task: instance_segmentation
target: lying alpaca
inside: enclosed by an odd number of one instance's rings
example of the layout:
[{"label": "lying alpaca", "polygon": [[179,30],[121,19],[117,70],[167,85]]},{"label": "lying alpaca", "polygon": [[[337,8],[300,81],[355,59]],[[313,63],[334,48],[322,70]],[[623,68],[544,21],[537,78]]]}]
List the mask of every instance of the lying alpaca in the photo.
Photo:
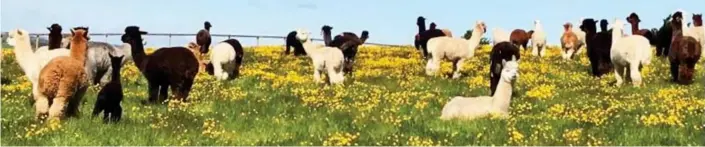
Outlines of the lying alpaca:
[{"label": "lying alpaca", "polygon": [[689,36],[685,36],[683,32],[687,28],[683,24],[683,19],[682,15],[675,14],[671,23],[673,30],[673,40],[670,48],[671,50],[669,53],[669,59],[671,66],[671,74],[674,82],[681,84],[691,84],[694,78],[693,75],[695,72],[695,66],[698,61],[701,57],[702,51],[702,45],[698,42],[696,38]]},{"label": "lying alpaca", "polygon": [[448,120],[456,118],[470,120],[486,116],[492,114],[498,115],[502,117],[507,117],[509,114],[509,109],[513,90],[512,83],[519,77],[518,68],[519,64],[515,56],[510,61],[502,60],[504,66],[501,70],[501,81],[498,81],[497,93],[491,96],[471,97],[463,97],[457,96],[444,105],[440,119],[444,120]]},{"label": "lying alpaca", "polygon": [[510,41],[510,34],[505,31],[504,29],[498,28],[493,28],[493,45],[495,45],[501,42],[506,42]]},{"label": "lying alpaca", "polygon": [[511,43],[512,43],[517,46],[524,48],[524,50],[528,50],[527,45],[530,39],[532,34],[526,32],[525,30],[521,29],[516,29],[511,32],[510,39]]},{"label": "lying alpaca", "polygon": [[614,25],[612,27],[612,44],[610,56],[612,62],[615,70],[615,77],[617,81],[616,85],[620,87],[623,82],[623,78],[628,73],[634,86],[640,86],[642,78],[640,73],[642,66],[650,64],[651,54],[650,45],[648,39],[643,36],[637,35],[632,35],[623,37],[623,28],[625,24],[619,19],[615,19]]},{"label": "lying alpaca", "polygon": [[122,86],[120,80],[120,70],[123,64],[123,60],[124,54],[117,57],[109,54],[109,56],[111,59],[111,68],[113,69],[111,72],[111,77],[113,77],[110,82],[105,85],[99,92],[92,115],[94,117],[103,112],[103,118],[104,122],[116,122],[120,120],[122,115],[122,111],[121,102],[123,98]]},{"label": "lying alpaca", "polygon": [[564,51],[562,55],[563,59],[564,59],[568,60],[573,58],[574,56],[578,51],[577,51],[581,45],[576,34],[572,31],[572,25],[571,23],[567,23],[565,24],[564,25],[564,32],[561,38],[561,45]]},{"label": "lying alpaca", "polygon": [[417,25],[419,29],[418,33],[415,37],[415,47],[420,50],[422,51],[422,54],[426,59],[430,58],[429,53],[427,46],[430,39],[443,36],[449,37],[451,36],[447,36],[449,32],[445,32],[441,30],[436,29],[430,30],[426,30],[425,25],[425,18],[424,18],[420,16],[417,19]]},{"label": "lying alpaca", "polygon": [[596,21],[594,19],[588,18],[583,20],[581,27],[580,25],[581,30],[586,31],[586,39],[587,55],[591,63],[591,69],[592,75],[596,77],[600,77],[605,74],[612,70],[612,63],[610,57],[610,52],[612,44],[612,39],[611,34],[605,31],[597,33]]},{"label": "lying alpaca", "polygon": [[[309,56],[313,60],[312,64],[314,71],[314,81],[318,82],[322,82],[321,77],[321,72],[327,69],[327,73],[329,80],[329,84],[341,84],[344,80],[344,74],[342,70],[344,64],[344,57],[343,53],[340,49],[333,47],[323,47],[313,43],[309,37],[309,32],[301,29],[297,29],[297,33],[296,38],[300,40]],[[346,42],[344,46],[348,46]]]},{"label": "lying alpaca", "polygon": [[237,39],[228,39],[214,46],[213,51],[210,55],[210,61],[207,61],[206,70],[208,74],[213,75],[219,80],[225,80],[234,78],[239,76],[239,70],[242,63],[243,58],[244,54],[243,47]]},{"label": "lying alpaca", "polygon": [[490,90],[490,95],[494,95],[501,75],[501,69],[503,69],[504,65],[499,63],[505,60],[512,60],[512,58],[516,58],[517,61],[520,60],[520,49],[515,45],[511,43],[507,42],[501,42],[493,46],[490,57],[490,77],[491,81]]},{"label": "lying alpaca", "polygon": [[427,75],[434,75],[440,67],[440,63],[442,59],[447,59],[452,61],[454,65],[452,78],[456,79],[461,76],[460,71],[464,63],[464,61],[474,56],[475,50],[480,43],[480,39],[486,31],[486,27],[484,21],[477,21],[472,34],[471,38],[467,40],[458,38],[444,37],[437,37],[429,40],[428,45],[431,58],[428,62],[426,67],[426,71]]},{"label": "lying alpaca", "polygon": [[64,116],[64,110],[68,117],[79,115],[79,107],[81,100],[87,89],[88,85],[88,78],[85,71],[84,66],[86,62],[87,51],[87,38],[88,28],[78,27],[71,31],[73,35],[72,43],[73,45],[70,50],[70,56],[61,56],[52,60],[41,70],[39,78],[39,89],[33,90],[35,97],[36,117],[43,120],[47,114],[50,120],[57,120]]},{"label": "lying alpaca", "polygon": [[[352,74],[353,70],[353,67],[358,48],[360,45],[364,44],[369,37],[368,31],[364,30],[359,38],[354,33],[348,32],[344,32],[340,35],[336,35],[335,37],[328,46],[331,47],[336,47],[342,50],[345,58],[344,59],[345,63],[343,69],[344,73],[348,74]],[[330,31],[326,32],[324,31],[324,36],[330,36]]]},{"label": "lying alpaca", "polygon": [[207,21],[205,21],[204,24],[204,29],[198,31],[196,38],[197,43],[200,47],[200,52],[202,55],[208,53],[211,42],[210,28],[212,27],[210,23]]},{"label": "lying alpaca", "polygon": [[668,15],[668,17],[664,19],[663,20],[663,24],[657,33],[657,41],[656,52],[656,56],[664,56],[664,57],[669,55],[670,48],[672,41],[673,27],[672,29],[670,18],[671,20],[672,15]]},{"label": "lying alpaca", "polygon": [[199,64],[199,72],[204,71],[205,71],[206,67],[206,64],[203,58],[204,53],[203,55],[201,52],[201,46],[196,43],[192,42],[190,42],[186,45],[186,49],[187,48],[193,53],[197,60]]},{"label": "lying alpaca", "polygon": [[545,52],[546,46],[546,35],[543,29],[542,25],[539,20],[535,20],[534,23],[534,28],[533,33],[531,37],[532,47],[532,55],[537,56],[543,56]]},{"label": "lying alpaca", "polygon": [[292,31],[287,35],[285,49],[286,47],[285,53],[287,56],[290,52],[291,48],[294,48],[294,55],[297,56],[307,55],[302,44],[296,37],[298,33],[296,32],[298,31]]},{"label": "lying alpaca", "polygon": [[198,61],[191,51],[184,47],[166,47],[158,49],[150,55],[146,55],[142,41],[143,41],[141,35],[148,32],[140,31],[138,26],[128,26],[125,30],[124,36],[131,46],[132,52],[132,57],[136,66],[146,78],[148,82],[149,96],[148,101],[143,101],[143,103],[159,103],[164,101],[167,99],[169,87],[170,87],[176,98],[182,101],[186,101],[191,89],[195,77],[198,72]]},{"label": "lying alpaca", "polygon": [[651,45],[656,45],[656,39],[654,35],[654,32],[649,31],[651,30],[643,29],[639,30],[639,24],[641,21],[636,13],[631,13],[626,19],[627,22],[631,24],[631,30],[633,35],[639,35],[643,36],[648,39]]}]

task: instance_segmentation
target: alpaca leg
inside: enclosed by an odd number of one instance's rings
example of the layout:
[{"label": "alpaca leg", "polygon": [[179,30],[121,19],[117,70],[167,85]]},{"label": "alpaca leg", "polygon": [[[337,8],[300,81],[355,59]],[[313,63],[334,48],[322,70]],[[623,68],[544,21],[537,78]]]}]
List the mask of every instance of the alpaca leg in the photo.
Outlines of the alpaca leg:
[{"label": "alpaca leg", "polygon": [[35,94],[35,106],[36,112],[35,117],[39,120],[45,120],[48,114],[49,110],[49,102],[48,98],[44,95],[38,92],[38,90],[33,90]]},{"label": "alpaca leg", "polygon": [[225,73],[223,69],[223,67],[221,63],[213,63],[214,76],[219,80],[223,80],[224,75],[223,74]]},{"label": "alpaca leg", "polygon": [[68,104],[66,112],[66,116],[69,117],[79,117],[80,113],[79,111],[79,107],[81,103],[82,99],[85,94],[86,90],[87,92],[87,87],[82,87],[84,88],[78,88],[78,89],[71,98],[68,102]]},{"label": "alpaca leg", "polygon": [[624,67],[622,65],[616,64],[614,66],[615,77],[617,81],[616,86],[621,86],[622,82],[623,84]]},{"label": "alpaca leg", "polygon": [[164,85],[159,86],[159,97],[158,102],[160,103],[165,102],[168,98],[168,90],[169,86],[168,84],[164,84]]},{"label": "alpaca leg", "polygon": [[148,101],[144,102],[147,103],[155,103],[157,102],[157,98],[159,95],[159,85],[155,83],[151,82],[147,85],[149,86],[148,91],[149,89],[149,94]]},{"label": "alpaca leg", "polygon": [[540,58],[541,57],[545,55],[546,48],[545,44],[543,44],[540,46],[539,53]]},{"label": "alpaca leg", "polygon": [[106,101],[107,97],[104,95],[99,95],[96,101],[93,112],[92,113],[92,117],[94,117],[101,113],[105,109]]},{"label": "alpaca leg", "polygon": [[177,97],[184,102],[186,102],[189,100],[187,99],[190,93],[190,91],[192,87],[194,79],[193,77],[186,79],[185,80],[182,85],[180,85],[178,89],[178,93]]},{"label": "alpaca leg", "polygon": [[532,43],[532,55],[534,56],[538,56],[538,52],[539,54],[538,49],[538,44],[536,43]]},{"label": "alpaca leg", "polygon": [[289,55],[291,47],[291,46],[287,44],[286,47],[286,49],[284,53],[287,55]]},{"label": "alpaca leg", "polygon": [[460,78],[461,75],[460,70],[461,70],[463,65],[464,65],[465,59],[458,59],[460,60],[456,60],[454,64],[454,70],[453,77],[451,78],[456,79]]},{"label": "alpaca leg", "polygon": [[632,82],[633,85],[636,86],[640,86],[642,81],[641,73],[640,72],[639,67],[639,63],[631,63],[629,68],[630,70],[630,75]]},{"label": "alpaca leg", "polygon": [[118,104],[117,104],[111,113],[111,121],[116,122],[120,121],[122,115],[122,111],[123,111],[121,106]]},{"label": "alpaca leg", "polygon": [[671,61],[671,65],[670,70],[672,77],[673,78],[672,81],[675,82],[678,80],[678,73],[679,65],[680,65],[678,61]]},{"label": "alpaca leg", "polygon": [[315,67],[314,68],[314,73],[313,77],[315,82],[319,83],[322,82],[321,77],[321,72],[318,68],[317,66]]},{"label": "alpaca leg", "polygon": [[440,62],[438,59],[434,58],[433,58],[429,60],[428,61],[426,68],[426,73],[428,76],[432,76],[435,75],[440,65],[439,66]]},{"label": "alpaca leg", "polygon": [[63,115],[64,110],[67,103],[68,97],[62,96],[58,96],[52,100],[53,102],[49,109],[49,114],[48,118],[51,120],[56,120],[60,119]]}]

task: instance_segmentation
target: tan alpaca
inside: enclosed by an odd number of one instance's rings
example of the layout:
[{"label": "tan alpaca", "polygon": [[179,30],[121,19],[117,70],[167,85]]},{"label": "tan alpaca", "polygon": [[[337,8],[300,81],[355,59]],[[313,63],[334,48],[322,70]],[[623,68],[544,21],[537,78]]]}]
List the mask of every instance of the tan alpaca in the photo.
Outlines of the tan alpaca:
[{"label": "tan alpaca", "polygon": [[35,95],[36,116],[41,120],[47,115],[50,120],[57,120],[63,117],[65,112],[67,116],[76,116],[78,113],[78,108],[80,101],[86,90],[88,85],[88,79],[84,67],[86,59],[87,45],[87,38],[88,28],[78,27],[72,30],[73,37],[71,41],[70,56],[63,56],[52,59],[41,71],[39,77],[39,89],[33,91]]},{"label": "tan alpaca", "polygon": [[203,55],[200,50],[201,48],[201,46],[196,43],[192,42],[189,42],[189,43],[187,46],[188,49],[191,50],[199,63],[199,72],[205,71],[205,66],[206,61],[204,61],[203,56]]},{"label": "tan alpaca", "polygon": [[567,60],[571,59],[577,52],[579,46],[578,37],[572,30],[572,25],[571,23],[567,23],[563,25],[564,27],[564,32],[561,38],[561,44],[564,51],[563,52],[562,57]]}]

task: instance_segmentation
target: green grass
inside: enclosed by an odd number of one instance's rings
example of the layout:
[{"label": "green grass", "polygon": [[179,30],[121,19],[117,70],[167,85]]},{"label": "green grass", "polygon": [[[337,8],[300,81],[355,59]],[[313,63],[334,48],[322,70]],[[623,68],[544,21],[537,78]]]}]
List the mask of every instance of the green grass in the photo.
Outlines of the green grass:
[{"label": "green grass", "polygon": [[[489,94],[488,57],[486,47],[465,65],[462,79],[455,80],[442,76],[426,76],[423,71],[425,64],[412,47],[400,48],[365,47],[359,51],[355,76],[347,76],[344,86],[327,86],[312,82],[310,60],[305,57],[281,57],[281,47],[246,48],[247,55],[242,68],[243,76],[233,81],[220,82],[205,74],[199,75],[190,97],[190,103],[176,103],[157,105],[143,105],[139,102],[146,99],[147,91],[145,79],[131,63],[123,70],[123,87],[126,97],[122,104],[124,111],[123,120],[116,124],[105,124],[99,119],[90,116],[99,87],[92,87],[85,96],[81,108],[81,117],[63,120],[58,128],[34,121],[34,107],[30,98],[31,86],[16,63],[11,51],[5,50],[2,64],[1,145],[258,145],[705,145],[705,94],[702,61],[698,64],[695,84],[684,86],[670,83],[667,60],[654,57],[652,64],[646,67],[644,73],[645,87],[631,87],[628,83],[621,87],[613,87],[613,74],[600,78],[588,76],[588,62],[583,52],[577,61],[562,61],[554,48],[549,53],[549,57],[540,58],[523,55],[520,67],[521,74],[514,87],[510,119],[486,118],[469,121],[442,121],[438,119],[443,105],[453,96],[480,96]],[[442,72],[450,73],[449,64],[444,62]]]}]

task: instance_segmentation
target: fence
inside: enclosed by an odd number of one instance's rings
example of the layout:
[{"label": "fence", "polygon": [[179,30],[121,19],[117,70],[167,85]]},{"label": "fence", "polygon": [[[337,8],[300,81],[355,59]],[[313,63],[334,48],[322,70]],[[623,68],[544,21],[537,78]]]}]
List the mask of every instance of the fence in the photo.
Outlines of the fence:
[{"label": "fence", "polygon": [[[256,46],[259,46],[260,42],[260,39],[281,39],[285,41],[286,37],[284,36],[279,36],[257,35],[244,35],[224,34],[211,34],[212,37],[227,37],[228,39],[235,38],[256,38]],[[187,36],[196,36],[196,34],[189,34],[169,33],[151,33],[142,36],[167,36],[169,41],[168,45],[171,46],[172,37]],[[122,36],[122,33],[90,33],[89,36],[104,36],[106,39],[111,36]],[[35,45],[39,47],[39,42],[40,36],[47,36],[49,33],[31,33],[30,36],[35,36]],[[383,46],[396,47],[401,47],[401,45],[396,45],[386,44],[367,42],[364,44],[373,45]],[[318,41],[323,41],[323,39],[314,38],[311,40]],[[2,32],[3,35],[7,34],[7,32]],[[68,35],[67,33],[63,35]]]}]

